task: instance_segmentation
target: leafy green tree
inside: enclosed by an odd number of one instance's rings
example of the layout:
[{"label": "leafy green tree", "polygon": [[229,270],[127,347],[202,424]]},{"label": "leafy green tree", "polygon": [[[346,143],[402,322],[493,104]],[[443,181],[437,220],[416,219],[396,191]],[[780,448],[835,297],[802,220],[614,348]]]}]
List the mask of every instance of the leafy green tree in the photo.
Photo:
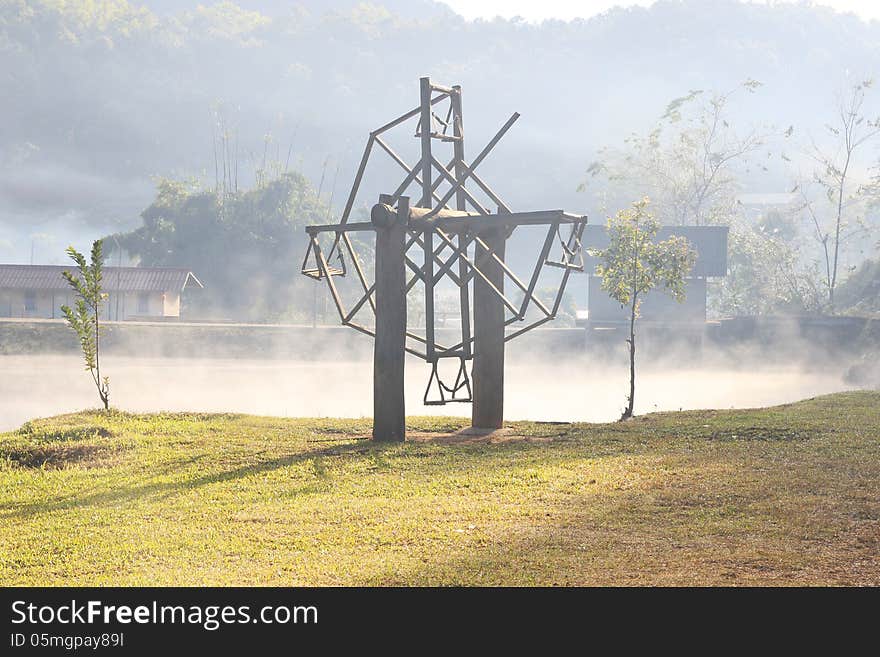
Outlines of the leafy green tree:
[{"label": "leafy green tree", "polygon": [[74,330],[79,338],[87,369],[92,376],[105,410],[109,409],[109,377],[101,377],[100,364],[100,338],[101,328],[99,320],[101,304],[107,297],[102,285],[103,273],[102,240],[95,240],[91,250],[91,264],[87,263],[85,257],[72,246],[68,247],[66,252],[77,265],[78,275],[67,271],[61,273],[77,294],[75,309],[63,304],[61,309],[69,324]]},{"label": "leafy green tree", "polygon": [[602,280],[602,289],[622,305],[629,307],[629,336],[627,340],[629,347],[630,387],[626,407],[620,419],[625,420],[633,416],[635,388],[635,322],[639,315],[640,304],[645,294],[657,288],[669,294],[679,302],[685,299],[684,280],[695,262],[696,254],[685,238],[674,236],[660,242],[654,242],[660,226],[648,209],[649,200],[645,198],[634,203],[631,208],[620,211],[608,221],[609,245],[606,249],[593,252],[601,261],[596,268],[596,273]]},{"label": "leafy green tree", "polygon": [[116,236],[119,244],[143,266],[191,268],[205,286],[196,299],[188,299],[189,309],[204,317],[218,317],[257,321],[285,319],[311,320],[313,293],[308,281],[299,273],[302,255],[308,245],[304,225],[330,222],[328,210],[305,178],[300,173],[288,173],[256,187],[236,192],[203,189],[191,181],[160,180],[155,201],[141,213],[142,225],[131,232]]}]

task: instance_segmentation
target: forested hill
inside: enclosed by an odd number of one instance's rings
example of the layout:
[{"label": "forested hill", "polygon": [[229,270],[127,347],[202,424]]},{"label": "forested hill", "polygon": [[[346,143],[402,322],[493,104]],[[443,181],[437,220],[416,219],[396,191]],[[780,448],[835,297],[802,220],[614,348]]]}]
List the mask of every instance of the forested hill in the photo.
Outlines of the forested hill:
[{"label": "forested hill", "polygon": [[[428,74],[445,83],[462,83],[470,148],[475,152],[515,109],[524,116],[481,170],[514,208],[557,207],[589,211],[589,198],[575,190],[598,146],[620,142],[629,131],[645,129],[662,113],[669,100],[692,89],[727,89],[750,77],[764,83],[759,92],[742,98],[730,110],[741,124],[772,123],[811,130],[834,117],[833,93],[846,84],[845,75],[866,76],[880,69],[880,25],[804,4],[770,6],[723,0],[659,1],[650,8],[616,9],[586,21],[531,23],[503,20],[466,22],[440,3],[392,1],[383,3],[246,1],[203,7],[196,2],[100,0],[0,0],[0,261],[27,261],[34,240],[39,262],[62,259],[64,245],[135,226],[154,193],[152,176],[202,176],[211,184],[215,173],[211,137],[219,118],[231,132],[244,178],[268,158],[302,170],[317,185],[329,155],[323,195],[328,198],[333,171],[340,165],[336,204],[352,175],[368,131],[417,103],[417,77]],[[752,185],[776,192],[786,180],[772,171]],[[381,174],[367,181],[367,197],[382,191]]]}]

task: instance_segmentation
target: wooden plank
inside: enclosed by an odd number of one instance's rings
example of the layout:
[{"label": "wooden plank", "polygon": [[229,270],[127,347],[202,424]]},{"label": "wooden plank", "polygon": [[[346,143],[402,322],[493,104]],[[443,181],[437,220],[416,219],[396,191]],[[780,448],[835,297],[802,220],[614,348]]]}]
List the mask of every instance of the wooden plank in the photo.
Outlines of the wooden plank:
[{"label": "wooden plank", "polygon": [[435,330],[434,323],[435,319],[434,312],[434,273],[433,230],[429,229],[424,232],[423,241],[424,260],[423,269],[424,273],[425,309],[425,319],[426,347],[429,360],[432,360],[434,356],[434,350]]},{"label": "wooden plank", "polygon": [[545,316],[526,326],[512,333],[505,336],[505,342],[509,341],[519,336],[552,320],[553,316]]}]

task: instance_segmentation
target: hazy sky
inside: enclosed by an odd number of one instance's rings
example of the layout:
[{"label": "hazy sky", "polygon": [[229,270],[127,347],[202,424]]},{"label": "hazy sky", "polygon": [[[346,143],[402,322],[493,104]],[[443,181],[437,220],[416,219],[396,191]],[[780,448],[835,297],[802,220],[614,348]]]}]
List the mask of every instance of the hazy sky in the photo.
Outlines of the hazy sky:
[{"label": "hazy sky", "polygon": [[[486,0],[443,0],[458,13],[468,19],[501,17],[510,18],[518,15],[530,21],[537,21],[553,18],[567,20],[575,18],[587,18],[616,6],[650,6],[655,0]],[[880,19],[880,0],[821,0],[810,4],[830,6],[840,11],[852,12],[867,20]],[[775,2],[759,2],[763,4],[784,4],[784,0]]]}]

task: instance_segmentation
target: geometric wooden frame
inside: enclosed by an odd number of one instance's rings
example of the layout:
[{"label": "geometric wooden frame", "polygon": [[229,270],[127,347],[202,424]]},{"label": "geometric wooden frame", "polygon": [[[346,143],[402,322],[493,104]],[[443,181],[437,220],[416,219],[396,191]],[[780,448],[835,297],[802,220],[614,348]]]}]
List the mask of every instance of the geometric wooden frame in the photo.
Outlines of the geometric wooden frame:
[{"label": "geometric wooden frame", "polygon": [[[309,242],[301,273],[326,283],[342,324],[376,338],[384,320],[376,312],[380,278],[394,282],[396,274],[376,270],[375,281],[370,281],[351,237],[354,232],[371,231],[386,239],[389,228],[401,231],[393,256],[383,258],[407,273],[396,304],[404,304],[401,352],[409,352],[433,365],[428,388],[436,378],[441,401],[446,401],[442,390],[457,391],[463,376],[467,383],[466,363],[474,359],[474,418],[487,417],[480,423],[500,426],[503,412],[503,344],[555,318],[571,272],[583,271],[581,238],[588,218],[558,210],[514,212],[476,171],[519,117],[515,112],[471,162],[466,161],[461,88],[433,84],[429,78],[420,78],[420,105],[371,132],[338,223],[306,226]],[[369,160],[377,146],[403,170],[404,176],[391,193],[381,195],[371,211],[370,221],[349,221]],[[525,281],[514,272],[504,258],[506,240],[518,226],[545,226],[546,231],[539,256]],[[442,280],[457,288],[460,313],[460,337],[454,344],[442,344],[436,340],[435,291]],[[418,164],[410,166],[383,137],[387,132],[417,118],[415,133],[420,145]],[[418,285],[424,292],[424,335],[405,326],[405,297]],[[563,271],[552,301],[543,302],[535,291],[544,267],[561,267]],[[348,274],[348,262],[354,271],[360,289],[358,298],[348,307],[334,279]],[[457,357],[461,362],[457,382],[447,387],[437,376],[438,360]],[[402,422],[401,409],[386,410],[376,405],[376,415],[395,415],[390,425],[396,435]],[[444,166],[436,151],[443,145],[452,145],[452,156]],[[517,302],[504,293],[506,280],[523,296]],[[375,319],[374,326],[355,319],[367,307]],[[408,193],[414,186],[421,197],[411,208]],[[433,109],[448,100],[445,118]],[[555,260],[550,253],[558,243],[562,255]],[[377,343],[376,361],[393,356],[390,352],[379,354]],[[522,325],[534,308],[539,316]],[[391,305],[386,313],[397,316],[398,305]],[[400,381],[393,381],[392,388],[402,388],[402,365]],[[494,213],[478,195],[497,207]],[[562,227],[569,226],[569,236],[562,238]],[[385,327],[393,333],[402,327]],[[333,268],[334,256],[341,264]]]}]

